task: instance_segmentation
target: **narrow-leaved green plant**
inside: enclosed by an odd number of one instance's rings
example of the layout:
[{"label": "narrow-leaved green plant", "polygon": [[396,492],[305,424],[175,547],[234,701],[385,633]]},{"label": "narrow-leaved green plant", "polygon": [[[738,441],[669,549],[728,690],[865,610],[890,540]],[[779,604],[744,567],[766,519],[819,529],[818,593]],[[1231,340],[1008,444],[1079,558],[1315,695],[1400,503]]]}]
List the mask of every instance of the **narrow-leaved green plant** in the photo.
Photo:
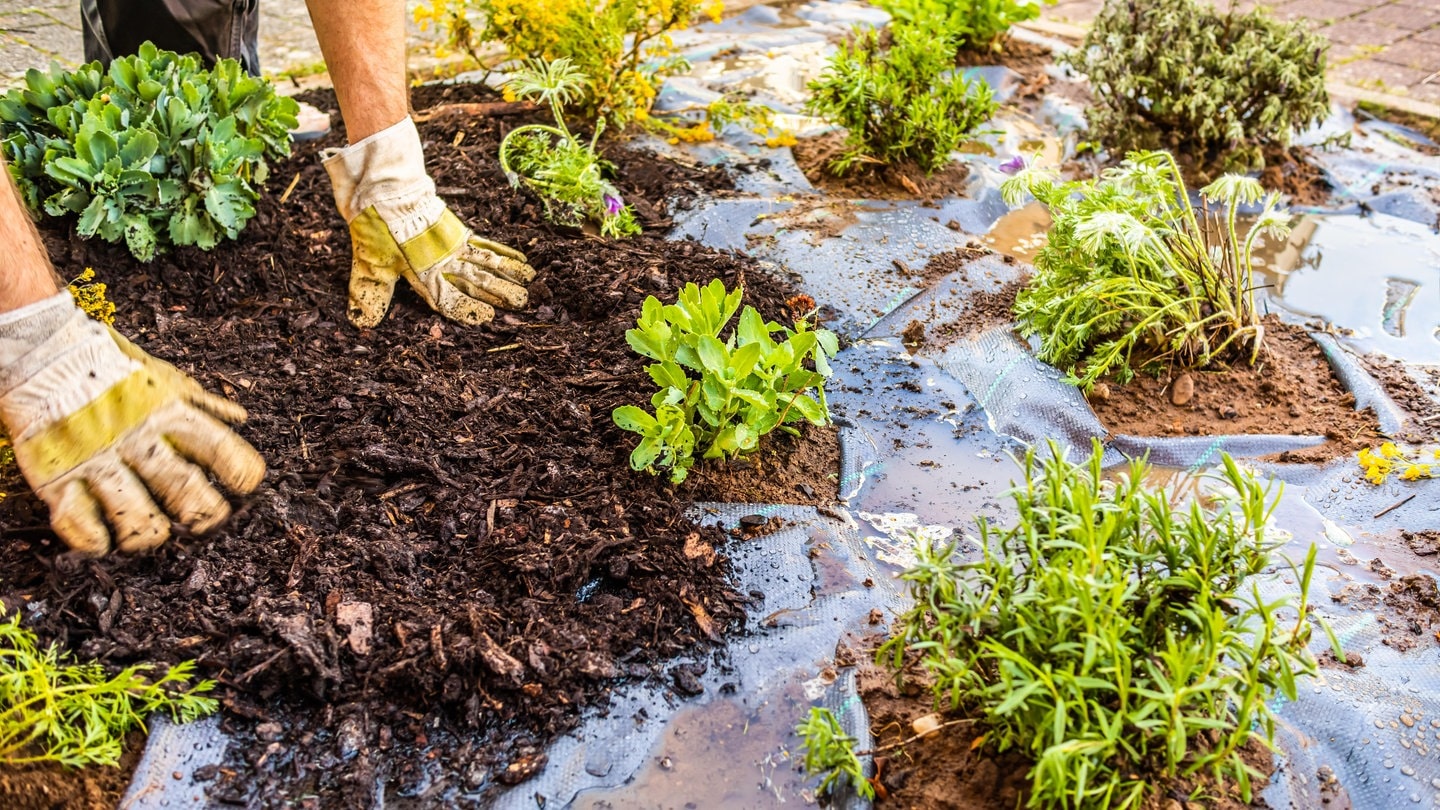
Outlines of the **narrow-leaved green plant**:
[{"label": "narrow-leaved green plant", "polygon": [[896,22],[882,31],[857,27],[841,45],[818,80],[809,85],[812,95],[806,103],[806,111],[846,128],[845,153],[830,165],[835,174],[845,174],[862,165],[887,165],[910,159],[929,175],[949,162],[952,151],[994,113],[997,106],[987,82],[967,79],[954,68],[953,49],[928,25]]},{"label": "narrow-leaved green plant", "polygon": [[728,292],[718,278],[702,288],[692,282],[683,287],[675,304],[664,305],[654,296],[646,297],[636,328],[627,330],[626,339],[634,351],[656,362],[646,368],[659,390],[651,397],[652,413],[632,404],[616,408],[612,415],[617,426],[642,436],[629,461],[635,470],[669,469],[672,482],[683,481],[693,464],[696,451],[705,459],[733,458],[756,451],[760,438],[777,429],[797,434],[791,423],[827,424],[829,416],[823,385],[832,372],[828,360],[839,350],[836,336],[828,330],[811,327],[805,319],[796,320],[793,329],[765,320],[753,307],[745,306],[728,338],[720,335],[741,307],[742,289]]},{"label": "narrow-leaved green plant", "polygon": [[1239,748],[1254,740],[1273,747],[1273,698],[1297,699],[1297,677],[1317,671],[1307,646],[1312,628],[1306,601],[1316,559],[1313,546],[1295,577],[1299,596],[1266,596],[1258,582],[1281,541],[1266,529],[1279,498],[1225,456],[1222,471],[1198,483],[1189,495],[1147,484],[1151,469],[1139,460],[1115,480],[1103,473],[1098,442],[1088,463],[1071,463],[1052,441],[1048,456],[1026,453],[1024,480],[1010,492],[1020,515],[1015,525],[1001,531],[979,520],[982,560],[964,565],[953,560],[954,548],[919,544],[917,566],[904,574],[915,602],[879,655],[897,670],[906,655],[916,655],[932,677],[936,701],[979,718],[987,729],[984,739],[1001,751],[1018,748],[1032,758],[1030,807],[1081,810],[1138,808],[1158,779],[1203,775],[1237,785],[1248,802],[1255,773],[1240,759]]},{"label": "narrow-leaved green plant", "polygon": [[810,775],[822,775],[819,792],[833,792],[840,783],[847,783],[862,797],[873,800],[875,796],[874,786],[866,777],[855,747],[856,741],[844,732],[833,712],[826,708],[812,707],[805,720],[795,727],[803,742],[803,767]]},{"label": "narrow-leaved green plant", "polygon": [[[1013,24],[1034,19],[1040,15],[1042,0],[879,0],[875,3],[897,20],[914,25],[926,26],[933,31],[944,32],[945,39],[957,49],[976,51],[1001,51]],[[1053,4],[1056,0],[1043,0],[1044,4]]]},{"label": "narrow-leaved green plant", "polygon": [[95,764],[118,765],[125,734],[143,726],[146,716],[161,710],[178,722],[189,722],[212,713],[219,707],[216,700],[204,695],[215,687],[211,680],[191,684],[194,662],[176,663],[158,677],[150,677],[155,667],[135,664],[112,676],[99,663],[77,663],[57,646],[41,647],[34,633],[21,625],[18,613],[0,624],[0,763],[56,762],[73,767]]}]

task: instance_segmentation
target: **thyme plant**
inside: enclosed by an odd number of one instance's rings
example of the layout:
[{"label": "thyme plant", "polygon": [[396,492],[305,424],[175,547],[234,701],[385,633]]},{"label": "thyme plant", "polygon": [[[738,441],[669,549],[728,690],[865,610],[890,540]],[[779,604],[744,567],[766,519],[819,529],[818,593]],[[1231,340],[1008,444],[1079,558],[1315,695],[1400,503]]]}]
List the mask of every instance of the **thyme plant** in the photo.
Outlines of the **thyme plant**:
[{"label": "thyme plant", "polygon": [[550,107],[555,125],[528,124],[509,131],[499,147],[499,163],[513,185],[526,185],[541,198],[548,219],[559,224],[578,227],[589,221],[597,224],[602,235],[616,237],[635,235],[641,230],[630,208],[624,204],[618,190],[605,178],[615,167],[598,156],[596,145],[604,129],[604,118],[598,118],[589,144],[576,138],[564,121],[563,107],[579,97],[589,80],[564,57],[551,62],[533,61],[517,72],[506,86],[506,94],[521,99],[532,99]]},{"label": "thyme plant", "polygon": [[[1139,151],[1093,180],[1060,183],[1050,169],[1026,165],[1002,185],[1002,195],[1013,206],[1030,194],[1049,209],[1053,222],[1045,245],[1034,259],[1036,274],[1017,297],[1015,311],[1022,334],[1039,338],[1038,358],[1068,371],[1070,381],[1088,388],[1112,372],[1121,384],[1129,380],[1138,366],[1162,361],[1190,367],[1231,359],[1254,363],[1263,345],[1264,327],[1254,301],[1253,249],[1259,236],[1286,237],[1289,218],[1278,206],[1278,195],[1266,194],[1256,179],[1226,174],[1200,191],[1205,203],[1219,203],[1219,209],[1192,205],[1178,165],[1169,153]],[[1263,202],[1258,215],[1242,234],[1239,223],[1240,206]]]},{"label": "thyme plant", "polygon": [[1061,59],[1089,77],[1095,103],[1088,112],[1090,124],[1100,141],[1114,151],[1167,149],[1196,158],[1200,166],[1214,165],[1223,170],[1247,170],[1263,166],[1262,147],[1268,144],[1286,145],[1292,135],[1321,122],[1330,110],[1325,84],[1327,40],[1297,24],[1280,23],[1261,7],[1246,13],[1219,11],[1197,0],[1108,0],[1096,16],[1082,46]]},{"label": "thyme plant", "polygon": [[177,663],[158,677],[151,677],[152,666],[134,665],[111,677],[99,663],[77,663],[55,645],[42,648],[33,632],[21,626],[18,614],[0,624],[0,763],[56,762],[73,767],[95,764],[117,765],[125,735],[131,730],[143,727],[146,716],[162,710],[178,722],[190,722],[217,710],[218,701],[205,695],[215,684],[207,680],[191,684],[194,662]]},{"label": "thyme plant", "polygon": [[904,574],[915,602],[879,655],[898,670],[905,655],[917,655],[932,677],[935,700],[970,713],[988,727],[984,739],[1001,751],[1017,748],[1032,757],[1030,808],[1125,809],[1140,807],[1158,777],[1210,776],[1219,782],[1234,781],[1248,802],[1254,773],[1240,759],[1239,748],[1254,740],[1273,747],[1275,719],[1268,703],[1278,695],[1297,699],[1297,677],[1317,671],[1307,646],[1311,631],[1306,602],[1316,560],[1313,546],[1296,575],[1299,597],[1266,597],[1257,582],[1281,541],[1266,529],[1279,499],[1226,456],[1222,468],[1192,497],[1148,485],[1149,465],[1135,460],[1117,481],[1105,476],[1098,442],[1087,463],[1071,463],[1053,441],[1042,458],[1032,449],[1024,458],[1024,480],[1009,492],[1020,514],[1014,526],[1001,530],[979,520],[982,560],[965,565],[953,561],[954,548],[919,544],[918,565]]},{"label": "thyme plant", "polygon": [[858,28],[837,49],[821,77],[809,85],[812,95],[806,103],[806,111],[846,128],[846,152],[830,166],[838,174],[845,174],[862,165],[887,165],[910,159],[929,175],[945,165],[954,149],[998,109],[989,85],[982,80],[968,80],[954,70],[953,52],[930,26],[895,22],[882,31]]}]

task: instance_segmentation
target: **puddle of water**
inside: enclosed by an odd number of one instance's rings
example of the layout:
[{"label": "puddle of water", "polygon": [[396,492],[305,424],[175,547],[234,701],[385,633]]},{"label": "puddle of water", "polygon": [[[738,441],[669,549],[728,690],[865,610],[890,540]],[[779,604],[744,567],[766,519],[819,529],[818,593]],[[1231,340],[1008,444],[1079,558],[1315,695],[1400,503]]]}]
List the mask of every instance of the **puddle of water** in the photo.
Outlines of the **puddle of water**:
[{"label": "puddle of water", "polygon": [[996,252],[1028,262],[1044,247],[1047,233],[1053,221],[1046,207],[1041,203],[1033,201],[1023,207],[1015,209],[999,219],[983,238],[984,243]]},{"label": "puddle of water", "polygon": [[1264,253],[1266,281],[1275,284],[1272,293],[1280,305],[1300,315],[1318,317],[1350,333],[1349,338],[1364,351],[1378,351],[1409,362],[1440,363],[1440,236],[1418,223],[1378,214],[1365,218],[1350,216],[1317,216],[1300,223],[1284,246],[1267,247]]},{"label": "puddle of water", "polygon": [[804,807],[814,801],[805,777],[796,769],[799,741],[792,729],[811,706],[802,685],[791,681],[777,698],[749,703],[754,697],[717,700],[704,706],[683,709],[670,721],[665,733],[632,782],[616,790],[579,793],[572,805],[576,808],[595,808],[746,807],[770,807],[793,803]]}]

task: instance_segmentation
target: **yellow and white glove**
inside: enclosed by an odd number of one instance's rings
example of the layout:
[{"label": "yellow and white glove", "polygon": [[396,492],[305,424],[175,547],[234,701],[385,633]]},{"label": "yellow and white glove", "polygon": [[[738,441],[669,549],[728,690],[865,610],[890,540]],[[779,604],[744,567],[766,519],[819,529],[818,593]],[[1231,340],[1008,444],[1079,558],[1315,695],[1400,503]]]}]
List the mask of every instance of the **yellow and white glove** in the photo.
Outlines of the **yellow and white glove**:
[{"label": "yellow and white glove", "polygon": [[349,318],[358,327],[373,327],[383,319],[390,305],[396,283],[403,277],[431,308],[448,318],[470,326],[493,320],[494,308],[523,309],[528,298],[525,286],[535,275],[522,252],[476,237],[437,196],[434,184],[426,172],[421,140],[412,119],[407,119],[343,149],[328,151],[323,162],[330,177],[338,209],[349,225],[353,256],[349,292]]},{"label": "yellow and white glove", "polygon": [[33,489],[50,508],[52,529],[73,549],[99,555],[114,546],[127,553],[155,548],[170,537],[172,520],[201,533],[217,527],[231,513],[228,502],[207,479],[206,469],[231,491],[246,495],[260,484],[266,467],[257,452],[225,425],[242,423],[247,415],[240,405],[204,391],[199,384],[169,364],[151,357],[112,330],[86,317],[66,290],[55,296],[0,315],[0,421],[10,436],[18,466]]}]

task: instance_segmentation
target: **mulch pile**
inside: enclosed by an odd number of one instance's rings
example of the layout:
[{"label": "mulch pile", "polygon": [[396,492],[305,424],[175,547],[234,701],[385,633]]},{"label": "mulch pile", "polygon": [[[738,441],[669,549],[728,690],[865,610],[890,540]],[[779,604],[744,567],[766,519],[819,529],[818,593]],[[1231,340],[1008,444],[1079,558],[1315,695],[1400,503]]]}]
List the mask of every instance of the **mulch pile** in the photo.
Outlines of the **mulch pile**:
[{"label": "mulch pile", "polygon": [[[265,484],[213,538],[178,537],[153,555],[89,560],[68,555],[47,528],[47,514],[11,469],[0,481],[0,598],[45,637],[107,664],[196,659],[203,675],[220,680],[225,727],[238,737],[225,767],[209,773],[211,798],[246,806],[278,806],[307,795],[301,806],[369,807],[381,782],[392,795],[422,797],[429,805],[482,803],[488,791],[524,780],[544,767],[543,747],[625,679],[661,678],[682,696],[695,693],[703,663],[672,663],[676,655],[700,652],[742,616],[748,597],[733,593],[719,529],[695,526],[682,515],[691,500],[744,500],[714,473],[679,488],[627,466],[634,437],[613,425],[610,412],[621,403],[647,404],[653,386],[623,338],[648,293],[670,300],[686,281],[745,284],[746,302],[779,321],[790,291],[741,257],[664,239],[666,198],[730,184],[720,171],[683,167],[619,145],[610,150],[626,200],[635,205],[647,233],[631,240],[605,241],[544,223],[538,199],[508,186],[493,157],[503,132],[532,118],[440,115],[421,126],[429,170],[457,214],[481,234],[523,249],[538,270],[529,309],[470,330],[445,322],[401,284],[389,317],[377,329],[358,331],[344,317],[350,245],[316,152],[344,143],[341,129],[272,169],[270,190],[242,239],[208,254],[185,248],[142,265],[116,246],[76,239],[69,224],[47,224],[45,238],[62,273],[94,267],[117,306],[117,329],[248,408],[251,420],[240,430],[270,464]],[[828,451],[788,438],[755,464],[771,479],[795,474],[775,460],[795,451],[833,460],[833,433],[818,434]],[[792,503],[833,501],[834,484],[823,467],[788,485]],[[494,98],[481,87],[417,89],[414,107]],[[333,95],[314,93],[309,101],[334,111]]]}]

